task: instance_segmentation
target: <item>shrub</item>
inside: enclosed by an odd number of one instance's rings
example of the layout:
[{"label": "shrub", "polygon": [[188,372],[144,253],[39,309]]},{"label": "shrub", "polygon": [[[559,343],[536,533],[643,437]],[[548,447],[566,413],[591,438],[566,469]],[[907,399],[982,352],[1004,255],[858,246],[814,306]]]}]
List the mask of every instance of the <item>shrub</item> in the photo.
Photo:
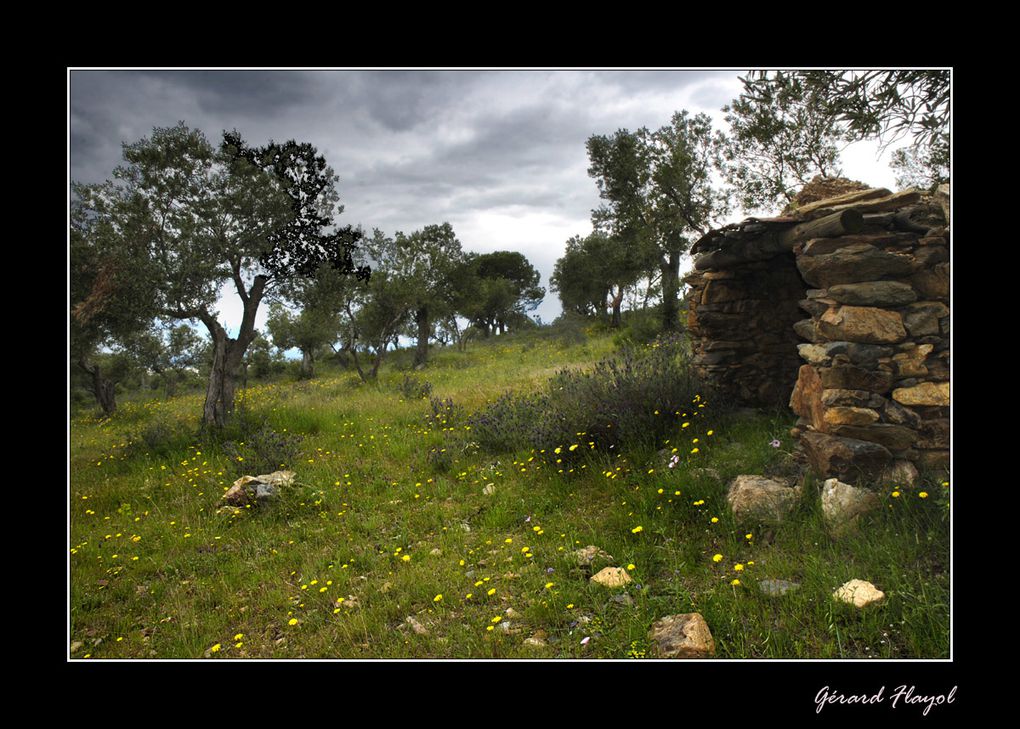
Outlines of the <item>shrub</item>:
[{"label": "shrub", "polygon": [[495,452],[527,447],[535,449],[578,446],[577,450],[606,450],[623,444],[652,447],[675,430],[683,416],[693,417],[698,414],[699,387],[689,367],[686,353],[679,338],[673,337],[639,348],[628,345],[619,356],[599,362],[590,371],[564,370],[552,378],[545,393],[522,396],[506,395],[469,418],[473,437],[480,445]]},{"label": "shrub", "polygon": [[432,384],[427,381],[420,382],[416,377],[404,374],[402,382],[397,386],[397,390],[407,399],[424,399],[430,396],[432,391]]},{"label": "shrub", "polygon": [[227,441],[223,443],[222,450],[229,457],[235,471],[239,475],[244,474],[255,475],[272,472],[288,466],[295,462],[301,453],[300,445],[303,436],[287,433],[279,433],[266,424],[251,433],[242,441]]}]

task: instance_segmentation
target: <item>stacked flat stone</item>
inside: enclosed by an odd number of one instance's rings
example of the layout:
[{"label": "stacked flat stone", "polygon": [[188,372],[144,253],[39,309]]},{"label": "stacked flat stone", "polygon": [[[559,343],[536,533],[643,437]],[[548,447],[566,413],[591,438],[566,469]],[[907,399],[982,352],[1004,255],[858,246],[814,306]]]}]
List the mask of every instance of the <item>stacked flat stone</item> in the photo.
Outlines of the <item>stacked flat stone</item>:
[{"label": "stacked flat stone", "polygon": [[[760,261],[754,256],[729,268],[695,272],[684,280],[691,288],[688,298],[688,329],[691,335],[694,369],[704,379],[711,382],[716,393],[742,404],[769,407],[785,405],[795,382],[800,361],[797,346],[801,341],[792,324],[803,316],[798,305],[807,288],[795,267],[793,253],[785,252]],[[793,221],[763,222],[752,220],[723,230],[710,250],[732,251],[763,236],[767,232],[789,228]]]},{"label": "stacked flat stone", "polygon": [[[796,217],[749,221],[708,234],[696,247],[695,273],[685,279],[690,286],[688,327],[691,334],[695,370],[719,392],[749,406],[788,403],[800,418],[794,431],[805,459],[818,476],[859,480],[878,479],[899,461],[908,461],[923,469],[949,466],[949,232],[938,206],[923,206],[922,225],[907,215],[919,201],[916,193],[891,194],[884,190],[868,190],[806,205]],[[796,241],[791,250],[776,250],[776,241],[788,240],[797,223],[847,209],[860,213],[865,224],[855,233]]]},{"label": "stacked flat stone", "polygon": [[796,431],[809,464],[816,473],[827,476],[877,478],[896,460],[910,460],[919,468],[949,467],[949,237],[946,228],[931,228],[925,234],[870,228],[861,234],[807,241],[796,253],[798,270],[811,287],[800,305],[810,317],[795,324],[797,332],[808,341],[797,348],[803,361],[789,405],[800,417]]}]

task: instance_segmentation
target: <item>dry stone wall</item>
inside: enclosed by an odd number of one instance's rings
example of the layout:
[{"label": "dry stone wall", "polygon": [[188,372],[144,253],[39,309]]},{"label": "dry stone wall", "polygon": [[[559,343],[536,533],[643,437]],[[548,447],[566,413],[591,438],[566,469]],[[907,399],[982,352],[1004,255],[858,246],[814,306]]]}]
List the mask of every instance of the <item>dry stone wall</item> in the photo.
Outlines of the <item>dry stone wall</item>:
[{"label": "dry stone wall", "polygon": [[710,234],[696,244],[695,272],[689,278],[689,323],[696,369],[720,392],[748,405],[772,405],[787,402],[800,417],[794,431],[803,458],[817,475],[863,481],[926,468],[949,467],[949,320],[950,308],[949,232],[941,201],[921,200],[919,193],[868,189],[809,204],[788,218],[751,219]]}]

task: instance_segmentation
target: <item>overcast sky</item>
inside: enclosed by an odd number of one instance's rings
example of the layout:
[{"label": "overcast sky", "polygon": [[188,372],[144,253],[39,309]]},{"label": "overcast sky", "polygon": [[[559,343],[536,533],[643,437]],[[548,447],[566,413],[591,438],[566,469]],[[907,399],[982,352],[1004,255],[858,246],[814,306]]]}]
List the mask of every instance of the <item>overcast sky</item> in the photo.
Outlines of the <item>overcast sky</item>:
[{"label": "overcast sky", "polygon": [[[69,142],[71,180],[93,183],[108,179],[121,158],[121,147],[181,120],[217,143],[223,130],[237,129],[251,145],[291,139],[314,144],[340,178],[338,189],[345,210],[337,222],[382,229],[387,235],[449,221],[466,251],[516,250],[522,252],[541,273],[547,300],[535,311],[548,323],[562,311],[555,293],[548,292],[548,278],[569,237],[591,232],[590,213],[599,203],[596,182],[587,175],[586,141],[591,135],[667,124],[674,111],[707,112],[724,129],[720,108],[739,94],[742,71],[396,71],[70,71]],[[879,161],[875,143],[861,143],[843,152],[844,173],[854,179],[895,190],[887,155]],[[227,295],[220,302],[221,319],[235,332],[240,320],[240,302]],[[266,312],[261,310],[257,324],[263,327]]]}]

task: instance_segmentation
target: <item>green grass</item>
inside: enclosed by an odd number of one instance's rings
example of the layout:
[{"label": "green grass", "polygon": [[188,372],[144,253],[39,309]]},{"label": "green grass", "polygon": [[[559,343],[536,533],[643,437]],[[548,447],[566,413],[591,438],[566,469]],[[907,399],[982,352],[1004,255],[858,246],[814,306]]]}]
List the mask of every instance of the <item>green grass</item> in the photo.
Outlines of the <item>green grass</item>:
[{"label": "green grass", "polygon": [[[279,431],[301,436],[300,455],[291,465],[299,483],[274,505],[233,517],[216,513],[217,499],[246,466],[195,434],[202,396],[192,393],[167,401],[125,400],[112,420],[77,415],[71,422],[71,641],[83,643],[73,657],[245,658],[358,657],[417,658],[649,658],[649,625],[666,614],[702,612],[715,637],[719,658],[946,658],[949,650],[949,528],[942,479],[928,479],[925,500],[912,490],[893,497],[883,489],[883,508],[867,518],[858,534],[833,540],[822,523],[816,484],[808,484],[801,507],[787,523],[771,530],[735,525],[725,503],[726,483],[739,473],[790,473],[790,414],[724,415],[708,407],[662,446],[683,456],[679,467],[670,470],[654,452],[593,453],[558,464],[550,451],[501,454],[474,449],[460,419],[428,423],[429,400],[408,400],[398,392],[405,372],[383,369],[378,385],[361,385],[354,374],[326,369],[313,381],[253,385],[243,394],[243,407]],[[508,391],[534,392],[562,367],[590,364],[612,351],[611,335],[567,345],[551,338],[503,338],[471,346],[467,352],[439,351],[417,379],[431,382],[433,398],[450,398],[463,415]],[[612,554],[614,566],[635,565],[627,589],[608,590],[590,582],[569,553],[591,543]],[[861,611],[833,602],[831,592],[852,577],[869,580],[888,594],[885,605]],[[785,578],[802,583],[799,591],[768,598],[757,589],[758,579]],[[410,615],[428,632],[422,636],[403,624]],[[544,648],[524,645],[534,634],[544,635]],[[630,604],[611,599],[626,593]]]}]

